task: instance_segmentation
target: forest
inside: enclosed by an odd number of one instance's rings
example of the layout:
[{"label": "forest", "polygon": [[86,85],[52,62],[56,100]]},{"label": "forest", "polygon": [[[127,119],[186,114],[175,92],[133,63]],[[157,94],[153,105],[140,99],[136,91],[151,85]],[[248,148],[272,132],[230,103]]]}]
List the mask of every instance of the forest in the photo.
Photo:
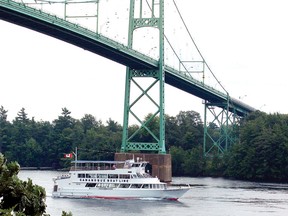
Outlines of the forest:
[{"label": "forest", "polygon": [[[241,120],[236,131],[239,138],[231,148],[223,154],[215,154],[209,157],[203,157],[203,134],[204,126],[200,114],[194,111],[182,111],[176,116],[165,116],[166,132],[166,151],[172,155],[172,176],[202,176],[223,177],[246,180],[277,182],[288,182],[288,114],[268,114],[258,111],[252,113]],[[86,114],[80,119],[75,119],[67,108],[63,108],[58,118],[52,121],[36,121],[27,114],[23,107],[11,122],[7,120],[8,112],[2,105],[0,111],[0,152],[10,161],[17,161],[21,167],[45,167],[55,169],[66,168],[71,161],[63,156],[78,147],[78,159],[101,160],[113,160],[115,152],[120,152],[122,137],[122,127],[118,122],[108,119],[105,123],[90,114]],[[150,137],[144,132],[137,136],[138,141],[149,141]],[[209,124],[208,130],[216,134],[221,130],[217,125]],[[139,125],[132,125],[128,127],[131,133],[138,129]],[[157,119],[151,122],[149,128],[157,128]]]}]

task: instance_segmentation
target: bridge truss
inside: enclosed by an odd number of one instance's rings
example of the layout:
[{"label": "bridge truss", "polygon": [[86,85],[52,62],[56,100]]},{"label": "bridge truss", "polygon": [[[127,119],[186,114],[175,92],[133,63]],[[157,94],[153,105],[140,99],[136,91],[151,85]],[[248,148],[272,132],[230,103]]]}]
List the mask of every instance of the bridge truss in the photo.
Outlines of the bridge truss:
[{"label": "bridge truss", "polygon": [[[213,74],[200,52],[189,32],[186,25],[184,25],[188,33],[188,38],[196,50],[195,54],[199,57],[184,61],[176,52],[164,33],[164,0],[130,0],[129,12],[128,44],[118,42],[102,35],[102,30],[110,21],[99,24],[100,16],[99,7],[101,0],[24,0],[17,2],[10,0],[0,0],[0,19],[29,28],[73,44],[127,66],[126,73],[126,79],[122,144],[121,151],[126,152],[133,151],[156,152],[162,154],[166,154],[165,143],[165,93],[164,84],[166,83],[203,99],[205,108],[204,117],[204,142],[203,147],[205,156],[211,153],[223,153],[235,140],[235,132],[239,119],[255,109],[230,96]],[[144,28],[150,28],[157,29],[158,39],[156,46],[148,47],[148,51],[152,49],[159,51],[153,58],[135,50],[135,32]],[[145,108],[137,106],[144,97],[155,107],[154,111],[144,119],[137,115],[137,110]],[[222,91],[213,88],[204,82],[204,71],[210,71],[220,86]],[[177,62],[176,66],[169,66],[166,62],[166,45],[169,45]],[[53,15],[44,11],[43,7],[49,7],[54,4],[61,5],[61,17]],[[135,118],[141,126],[134,131],[129,131],[129,122],[131,117]],[[138,135],[144,132],[150,136],[150,142],[142,142]],[[92,21],[93,31],[82,26],[81,21]],[[219,128],[218,134],[211,134],[210,129],[211,124]],[[196,80],[194,74],[202,74],[203,81]],[[156,97],[151,93],[156,87],[158,93]],[[212,115],[212,121],[208,123],[208,114]],[[138,91],[138,96],[131,100],[133,94]],[[84,5],[85,10],[77,11]],[[153,129],[155,121],[158,127]],[[89,14],[86,10],[89,3]],[[144,46],[150,46],[148,41]],[[151,83],[147,85],[146,78]],[[175,1],[171,0],[175,5],[178,11]],[[193,72],[190,68],[196,68]]]}]

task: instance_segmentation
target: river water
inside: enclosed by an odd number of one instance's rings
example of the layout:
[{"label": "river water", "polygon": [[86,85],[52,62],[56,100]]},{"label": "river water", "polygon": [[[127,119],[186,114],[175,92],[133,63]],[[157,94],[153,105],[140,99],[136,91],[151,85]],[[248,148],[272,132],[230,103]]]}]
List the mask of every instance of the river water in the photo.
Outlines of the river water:
[{"label": "river water", "polygon": [[47,196],[46,201],[47,206],[46,211],[52,216],[61,216],[62,209],[67,212],[71,211],[74,216],[93,216],[97,215],[104,216],[133,216],[137,215],[146,216],[222,216],[264,216],[268,215],[283,216],[288,216],[288,184],[280,184],[260,183],[228,180],[220,178],[173,178],[173,183],[187,183],[192,185],[191,190],[184,195],[179,201],[127,200],[113,200],[91,199],[76,199],[52,198],[51,194],[53,186],[52,178],[62,173],[55,171],[34,171],[22,170],[18,175],[20,179],[25,180],[30,177],[35,185],[37,184],[45,188]]}]

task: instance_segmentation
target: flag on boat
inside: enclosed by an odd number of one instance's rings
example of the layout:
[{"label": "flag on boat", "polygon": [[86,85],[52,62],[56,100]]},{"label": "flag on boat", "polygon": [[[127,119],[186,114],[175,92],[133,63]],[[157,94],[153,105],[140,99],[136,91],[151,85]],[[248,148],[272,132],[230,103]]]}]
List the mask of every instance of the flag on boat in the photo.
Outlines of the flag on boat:
[{"label": "flag on boat", "polygon": [[67,154],[64,154],[64,158],[73,158],[73,154],[71,153]]}]

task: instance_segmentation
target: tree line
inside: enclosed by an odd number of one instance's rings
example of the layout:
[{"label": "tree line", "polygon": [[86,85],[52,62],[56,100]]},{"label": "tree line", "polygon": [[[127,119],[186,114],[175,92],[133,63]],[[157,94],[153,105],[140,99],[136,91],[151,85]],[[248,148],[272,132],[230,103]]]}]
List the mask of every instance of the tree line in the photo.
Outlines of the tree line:
[{"label": "tree line", "polygon": [[[46,205],[45,203],[46,193],[44,188],[40,186],[33,184],[31,178],[26,181],[20,180],[17,176],[20,170],[20,165],[16,162],[7,162],[7,159],[0,152],[0,198],[0,215],[5,216],[27,216],[25,215],[34,216],[51,216],[46,213]],[[62,210],[62,216],[72,216],[72,213],[68,213]]]},{"label": "tree line", "polygon": [[[204,176],[227,177],[248,180],[267,181],[288,182],[288,116],[284,114],[268,114],[256,111],[241,120],[236,131],[239,139],[225,154],[218,155],[216,154],[212,157],[203,157],[203,144],[204,126],[199,113],[194,111],[181,111],[175,116],[165,115],[166,139],[166,149],[172,156],[172,170],[173,176]],[[64,153],[69,153],[78,147],[78,159],[101,160],[114,160],[114,152],[120,152],[122,137],[122,126],[110,118],[104,123],[92,115],[86,113],[80,120],[72,117],[71,113],[67,108],[63,108],[58,118],[52,121],[35,121],[33,117],[31,120],[23,107],[11,122],[7,120],[8,112],[2,105],[0,111],[0,150],[9,161],[16,161],[23,167],[51,167],[57,169],[67,167],[70,161],[64,158]],[[136,141],[150,142],[151,137],[144,131],[135,137]],[[209,124],[208,129],[211,134],[218,134],[221,129],[217,125]],[[157,118],[149,123],[149,128],[157,135]],[[139,129],[139,125],[131,125],[128,130],[130,134]],[[149,119],[149,115],[145,117]]]}]

